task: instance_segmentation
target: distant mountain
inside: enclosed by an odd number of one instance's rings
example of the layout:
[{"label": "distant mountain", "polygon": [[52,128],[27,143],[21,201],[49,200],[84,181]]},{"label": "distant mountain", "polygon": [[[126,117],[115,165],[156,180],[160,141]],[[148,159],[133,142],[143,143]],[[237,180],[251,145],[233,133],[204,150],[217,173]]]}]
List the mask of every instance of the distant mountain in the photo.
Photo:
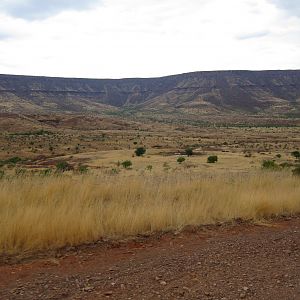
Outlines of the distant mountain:
[{"label": "distant mountain", "polygon": [[156,78],[108,79],[86,79],[0,75],[0,112],[35,113],[62,112],[97,113],[103,114],[114,113],[124,110],[136,110],[140,112],[181,112],[187,114],[200,114],[221,112],[226,114],[231,112],[251,114],[260,113],[279,116],[290,115],[300,116],[300,70],[287,70],[285,71],[224,71],[196,72]]}]

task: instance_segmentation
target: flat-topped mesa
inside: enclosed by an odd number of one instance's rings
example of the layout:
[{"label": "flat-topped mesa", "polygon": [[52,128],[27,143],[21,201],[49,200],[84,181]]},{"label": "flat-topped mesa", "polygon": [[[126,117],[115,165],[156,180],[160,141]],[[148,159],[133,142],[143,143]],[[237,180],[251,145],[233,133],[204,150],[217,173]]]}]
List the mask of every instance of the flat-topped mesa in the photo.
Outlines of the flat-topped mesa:
[{"label": "flat-topped mesa", "polygon": [[143,109],[188,108],[227,110],[250,112],[268,112],[286,113],[290,112],[299,113],[300,101],[300,70],[291,70],[283,71],[219,71],[195,72],[156,78],[99,79],[64,78],[10,75],[0,75],[0,112],[99,112],[125,106],[136,107]]}]

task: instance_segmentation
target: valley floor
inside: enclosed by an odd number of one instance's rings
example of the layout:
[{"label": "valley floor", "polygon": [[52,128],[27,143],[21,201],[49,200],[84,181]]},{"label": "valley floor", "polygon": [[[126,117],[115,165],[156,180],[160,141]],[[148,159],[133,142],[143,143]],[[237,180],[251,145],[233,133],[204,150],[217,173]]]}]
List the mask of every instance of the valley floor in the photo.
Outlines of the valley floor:
[{"label": "valley floor", "polygon": [[234,225],[187,227],[184,231],[176,233],[166,233],[160,236],[140,237],[134,240],[115,243],[104,241],[92,245],[62,250],[39,257],[23,259],[18,262],[12,259],[0,262],[0,299],[217,299],[221,300],[242,299],[290,299],[300,299],[300,217],[284,218],[260,224],[238,223]]}]

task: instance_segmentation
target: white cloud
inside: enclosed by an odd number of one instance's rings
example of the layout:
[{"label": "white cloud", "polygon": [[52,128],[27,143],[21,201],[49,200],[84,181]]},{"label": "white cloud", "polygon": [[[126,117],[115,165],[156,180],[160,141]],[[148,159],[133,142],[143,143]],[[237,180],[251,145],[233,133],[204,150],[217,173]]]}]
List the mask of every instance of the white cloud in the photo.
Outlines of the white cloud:
[{"label": "white cloud", "polygon": [[42,0],[44,1],[36,0],[1,0],[0,7],[1,11],[6,13],[12,16],[24,19],[32,20],[33,19],[43,19],[56,14],[62,11],[69,10],[79,10],[89,8],[94,4],[99,2],[101,0],[81,0],[77,1],[69,0]]},{"label": "white cloud", "polygon": [[0,73],[28,74],[41,75],[108,78],[158,76],[199,70],[242,69],[273,69],[300,68],[300,19],[283,16],[281,10],[268,0],[144,0],[105,0],[92,10],[62,11],[58,14],[43,20],[24,21],[5,14],[0,15],[0,31],[12,36],[8,39],[0,39]]},{"label": "white cloud", "polygon": [[269,0],[280,8],[285,9],[288,14],[300,17],[300,1],[298,0]]}]

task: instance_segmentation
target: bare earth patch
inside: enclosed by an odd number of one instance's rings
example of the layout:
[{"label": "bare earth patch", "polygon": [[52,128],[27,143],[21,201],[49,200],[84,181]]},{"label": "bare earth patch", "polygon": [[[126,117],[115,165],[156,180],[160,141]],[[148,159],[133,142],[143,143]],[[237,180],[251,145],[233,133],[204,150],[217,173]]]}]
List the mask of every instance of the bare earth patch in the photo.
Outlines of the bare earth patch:
[{"label": "bare earth patch", "polygon": [[263,225],[246,224],[202,227],[202,230],[191,227],[180,233],[167,233],[161,236],[153,236],[118,244],[102,243],[65,250],[39,258],[13,263],[0,263],[0,299],[220,299],[290,299],[300,299],[300,217],[282,219]]}]

